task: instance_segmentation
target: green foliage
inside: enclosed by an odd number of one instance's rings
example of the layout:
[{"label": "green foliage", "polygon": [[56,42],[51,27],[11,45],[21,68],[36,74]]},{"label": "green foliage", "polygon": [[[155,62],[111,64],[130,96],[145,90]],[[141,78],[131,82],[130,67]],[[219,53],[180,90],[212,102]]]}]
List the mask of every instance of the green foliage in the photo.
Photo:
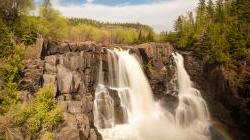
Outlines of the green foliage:
[{"label": "green foliage", "polygon": [[241,60],[246,58],[249,54],[249,42],[250,38],[249,13],[249,1],[245,0],[241,1],[225,0],[217,0],[215,5],[212,0],[209,0],[206,5],[205,0],[200,0],[199,4],[197,8],[197,13],[194,21],[191,11],[185,16],[179,16],[175,24],[175,32],[167,34],[165,40],[176,44],[179,49],[192,49],[197,51],[204,55],[208,60],[209,63],[227,63],[232,59],[237,60]]},{"label": "green foliage", "polygon": [[117,29],[113,29],[112,34],[112,42],[118,44],[130,44],[135,43],[133,42],[137,39],[137,35],[136,31],[132,30],[133,29],[127,30],[126,30],[123,28],[115,28]]},{"label": "green foliage", "polygon": [[146,65],[149,71],[150,69],[150,71],[153,70],[153,68],[152,61],[149,61],[147,65]]},{"label": "green foliage", "polygon": [[138,24],[128,23],[106,23],[100,22],[93,20],[77,18],[72,18],[70,19],[69,20],[69,29],[68,40],[73,41],[79,42],[82,41],[93,41],[99,43],[105,43],[124,44],[128,44],[141,43],[146,42],[153,41],[155,35],[152,29],[148,26],[137,23]]},{"label": "green foliage", "polygon": [[0,94],[0,114],[3,114],[9,110],[9,109],[12,105],[17,103],[17,96],[16,94],[17,90],[16,83],[20,78],[20,73],[23,68],[22,59],[23,61],[24,53],[24,49],[23,45],[16,45],[14,48],[13,53],[8,56],[5,57],[0,59],[1,60],[0,65],[0,78],[1,76],[0,82],[1,80],[0,87],[1,85]]},{"label": "green foliage", "polygon": [[51,7],[41,7],[40,10],[40,18],[38,19],[40,22],[40,24],[38,24],[38,32],[42,34],[44,37],[50,40],[58,40],[63,39],[66,37],[68,29],[67,26],[68,28],[67,24],[68,24],[66,19],[60,15],[59,11],[55,10]]},{"label": "green foliage", "polygon": [[57,125],[61,120],[62,118],[61,114],[61,110],[58,105],[57,105],[53,95],[54,87],[50,85],[47,85],[39,90],[35,95],[36,95],[34,99],[27,103],[20,103],[14,106],[12,106],[10,110],[4,115],[11,117],[12,119],[12,123],[14,124],[15,128],[23,128],[24,131],[22,133],[25,138],[29,138],[34,139],[38,138],[39,135],[41,130],[46,131],[48,132],[47,136],[51,136],[51,132]]},{"label": "green foliage", "polygon": [[7,24],[11,26],[12,24],[16,22],[16,20],[19,20],[19,17],[28,13],[31,8],[32,10],[33,6],[33,0],[1,0],[0,5],[0,16]]},{"label": "green foliage", "polygon": [[152,30],[150,30],[147,36],[147,41],[152,42],[154,41],[154,34]]},{"label": "green foliage", "polygon": [[11,106],[16,104],[18,101],[17,92],[16,85],[13,83],[8,83],[8,84],[4,86],[4,89],[0,91],[0,115],[5,113],[8,112]]},{"label": "green foliage", "polygon": [[[152,29],[146,28],[140,29],[142,30],[138,30],[133,26],[129,26],[125,24],[124,26],[121,24],[113,24],[115,25],[103,24],[98,22],[96,23],[93,21],[88,22],[88,20],[78,21],[73,22],[71,18],[70,23],[69,31],[67,39],[71,41],[71,42],[92,41],[99,43],[104,43],[125,44],[129,44],[140,43],[150,41],[152,41],[154,37],[154,33],[153,33]],[[93,25],[89,24],[93,22]]]},{"label": "green foliage", "polygon": [[14,23],[13,25],[14,31],[15,41],[20,44],[29,45],[31,45],[35,43],[36,41],[38,29],[39,22],[40,23],[37,17],[27,16],[21,16],[19,21]]},{"label": "green foliage", "polygon": [[70,24],[74,26],[81,24],[89,25],[100,28],[118,27],[131,28],[138,30],[149,30],[152,28],[149,26],[138,23],[113,23],[105,22],[101,22],[94,20],[83,18],[70,18],[69,21]]},{"label": "green foliage", "polygon": [[8,83],[12,83],[17,82],[20,78],[20,72],[23,68],[23,64],[22,61],[24,57],[24,53],[25,49],[23,45],[17,45],[14,47],[13,54],[11,54],[7,57],[2,58],[0,64],[0,75],[2,78],[2,80],[6,81]]},{"label": "green foliage", "polygon": [[10,55],[13,51],[13,35],[9,30],[9,29],[0,17],[0,58],[6,57]]}]

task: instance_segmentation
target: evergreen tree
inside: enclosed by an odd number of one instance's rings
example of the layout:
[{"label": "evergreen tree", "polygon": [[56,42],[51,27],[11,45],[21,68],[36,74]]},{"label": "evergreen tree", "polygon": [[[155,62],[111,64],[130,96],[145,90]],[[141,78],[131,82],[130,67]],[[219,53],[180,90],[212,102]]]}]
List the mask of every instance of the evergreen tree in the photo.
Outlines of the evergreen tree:
[{"label": "evergreen tree", "polygon": [[21,15],[26,14],[33,6],[33,0],[1,0],[0,5],[0,17],[2,17],[2,18],[10,23],[13,23],[15,20],[16,19]]},{"label": "evergreen tree", "polygon": [[180,32],[182,29],[182,24],[183,20],[182,22],[182,16],[179,16],[177,20],[175,22],[174,29],[176,32]]},{"label": "evergreen tree", "polygon": [[207,5],[205,0],[200,0],[197,8],[195,20],[192,19],[192,13],[190,13],[186,16],[179,16],[175,23],[175,33],[167,34],[167,38],[171,38],[176,37],[170,40],[180,48],[187,48],[194,45],[195,50],[202,53],[208,59],[210,63],[227,63],[232,59],[237,60],[241,60],[250,57],[250,28],[249,24],[250,20],[250,0],[217,0],[215,5],[212,0],[208,0]]},{"label": "evergreen tree", "polygon": [[206,10],[207,8],[207,16],[210,23],[212,23],[212,21],[214,17],[214,5],[212,0],[209,0],[207,6]]},{"label": "evergreen tree", "polygon": [[215,17],[216,22],[218,22],[222,23],[223,22],[225,17],[223,16],[225,16],[223,6],[223,0],[218,0],[216,4],[216,10],[215,8],[216,12]]},{"label": "evergreen tree", "polygon": [[150,30],[147,36],[147,41],[149,42],[153,42],[154,40],[154,36],[152,31]]},{"label": "evergreen tree", "polygon": [[139,31],[138,40],[139,42],[137,43],[140,43],[144,41],[144,37],[142,33],[142,30]]}]

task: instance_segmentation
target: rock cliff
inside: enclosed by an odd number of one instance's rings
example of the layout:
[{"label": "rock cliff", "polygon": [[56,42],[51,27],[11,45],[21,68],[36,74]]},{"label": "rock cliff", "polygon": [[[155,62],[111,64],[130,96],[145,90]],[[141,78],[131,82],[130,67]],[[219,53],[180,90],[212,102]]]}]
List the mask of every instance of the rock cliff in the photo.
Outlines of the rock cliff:
[{"label": "rock cliff", "polygon": [[[94,125],[93,109],[94,93],[97,82],[97,78],[100,59],[103,61],[103,69],[108,68],[107,63],[107,47],[99,46],[89,43],[74,44],[66,43],[51,43],[44,41],[42,48],[40,58],[25,61],[26,67],[23,72],[23,78],[19,84],[20,89],[30,93],[26,95],[28,100],[31,95],[41,86],[52,83],[56,88],[54,95],[59,105],[63,107],[64,110],[63,115],[63,121],[56,130],[56,139],[61,140],[79,139],[82,140],[98,140],[102,139]],[[171,54],[173,52],[173,48],[168,44],[162,44],[148,43],[150,44],[145,44],[133,46],[118,46],[124,49],[130,49],[132,53],[136,53],[139,57],[147,74],[154,91],[158,98],[166,93],[167,70],[165,66],[169,63]],[[119,102],[116,105],[116,119],[118,123],[123,121],[119,112]],[[117,48],[117,46],[111,46],[109,49]],[[114,98],[118,98],[114,93]]]},{"label": "rock cliff", "polygon": [[245,140],[249,139],[250,135],[250,117],[249,98],[250,96],[249,85],[246,84],[245,87],[240,87],[234,84],[236,82],[231,78],[232,73],[225,66],[221,65],[213,65],[205,63],[205,61],[202,56],[190,51],[185,52],[181,51],[180,53],[184,56],[185,60],[185,65],[187,70],[190,75],[191,79],[196,87],[202,91],[204,97],[208,104],[212,119],[216,121],[214,125],[223,125],[224,129],[234,139]]},{"label": "rock cliff", "polygon": [[[100,61],[103,61],[103,71],[107,73],[108,69],[107,62],[107,49],[117,49],[115,48],[130,49],[130,53],[136,53],[139,58],[151,85],[155,99],[160,101],[160,103],[171,111],[177,107],[178,99],[176,95],[178,86],[176,80],[175,66],[171,55],[175,50],[170,44],[150,43],[131,46],[100,46],[90,43],[82,43],[78,44],[66,43],[51,43],[44,41],[39,58],[35,59],[25,60],[26,67],[23,72],[23,78],[19,85],[19,89],[24,91],[23,100],[29,100],[34,92],[40,87],[46,84],[52,83],[56,88],[54,95],[58,103],[64,108],[63,117],[63,121],[56,130],[56,139],[61,140],[79,139],[80,140],[101,140],[102,138],[98,132],[94,125],[93,108],[93,103],[95,96],[95,89],[97,82],[97,78]],[[243,90],[233,85],[229,78],[228,74],[224,67],[219,65],[207,65],[201,56],[191,52],[187,52],[180,51],[185,60],[185,66],[196,88],[200,90],[202,95],[207,102],[213,119],[223,125],[228,132],[235,138],[246,140],[249,138],[250,122],[250,92],[250,88],[248,84]],[[119,99],[115,92],[111,92],[112,96],[115,100],[115,117],[117,123],[123,123],[126,119],[121,117],[121,107],[119,103]]]}]

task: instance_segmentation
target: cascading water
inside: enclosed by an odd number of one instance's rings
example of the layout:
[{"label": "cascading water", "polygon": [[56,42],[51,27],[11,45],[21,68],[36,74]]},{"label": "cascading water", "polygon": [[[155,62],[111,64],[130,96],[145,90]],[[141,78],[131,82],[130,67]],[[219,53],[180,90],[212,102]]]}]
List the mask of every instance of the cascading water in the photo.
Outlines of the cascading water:
[{"label": "cascading water", "polygon": [[178,93],[179,103],[177,108],[176,109],[176,116],[175,114],[176,121],[178,125],[183,127],[190,126],[195,127],[192,129],[196,129],[202,133],[208,133],[209,124],[209,112],[205,101],[201,96],[199,90],[193,88],[192,83],[188,74],[185,69],[183,57],[178,53],[173,53],[172,55],[174,58],[177,69],[178,89]]},{"label": "cascading water", "polygon": [[[108,80],[104,80],[105,74],[103,71],[103,60],[100,61],[98,84],[96,88],[94,106],[94,123],[98,130],[102,135],[104,140],[209,140],[209,133],[207,133],[209,114],[205,102],[200,95],[198,90],[193,88],[189,77],[184,68],[182,56],[177,53],[173,55],[177,68],[177,73],[179,94],[179,104],[174,113],[171,113],[163,108],[158,103],[154,101],[150,85],[136,56],[128,52],[130,51],[114,50],[108,50],[108,75]],[[123,123],[117,123],[116,107],[117,105],[116,100],[119,99],[120,107],[118,111],[122,112],[120,117],[123,119]],[[114,98],[114,94],[118,94],[118,98]]]}]

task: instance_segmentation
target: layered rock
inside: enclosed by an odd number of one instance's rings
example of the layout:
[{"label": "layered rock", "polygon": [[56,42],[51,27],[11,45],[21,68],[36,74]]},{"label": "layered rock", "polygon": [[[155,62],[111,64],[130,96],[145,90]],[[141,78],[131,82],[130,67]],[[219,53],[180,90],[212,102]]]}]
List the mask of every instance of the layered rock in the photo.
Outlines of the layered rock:
[{"label": "layered rock", "polygon": [[[99,52],[86,52],[82,51],[80,52],[67,52],[64,54],[57,54],[53,55],[45,56],[45,69],[43,77],[44,84],[51,83],[56,87],[57,87],[57,91],[55,91],[55,96],[58,102],[64,109],[63,117],[64,121],[63,125],[58,128],[58,132],[57,139],[62,139],[66,140],[68,136],[74,136],[74,139],[86,139],[96,140],[98,137],[98,133],[94,126],[92,109],[94,97],[95,82],[96,76],[96,72],[98,65],[98,60],[94,54]],[[67,137],[62,137],[62,136],[66,135]],[[68,139],[73,139],[69,137]]]}]

